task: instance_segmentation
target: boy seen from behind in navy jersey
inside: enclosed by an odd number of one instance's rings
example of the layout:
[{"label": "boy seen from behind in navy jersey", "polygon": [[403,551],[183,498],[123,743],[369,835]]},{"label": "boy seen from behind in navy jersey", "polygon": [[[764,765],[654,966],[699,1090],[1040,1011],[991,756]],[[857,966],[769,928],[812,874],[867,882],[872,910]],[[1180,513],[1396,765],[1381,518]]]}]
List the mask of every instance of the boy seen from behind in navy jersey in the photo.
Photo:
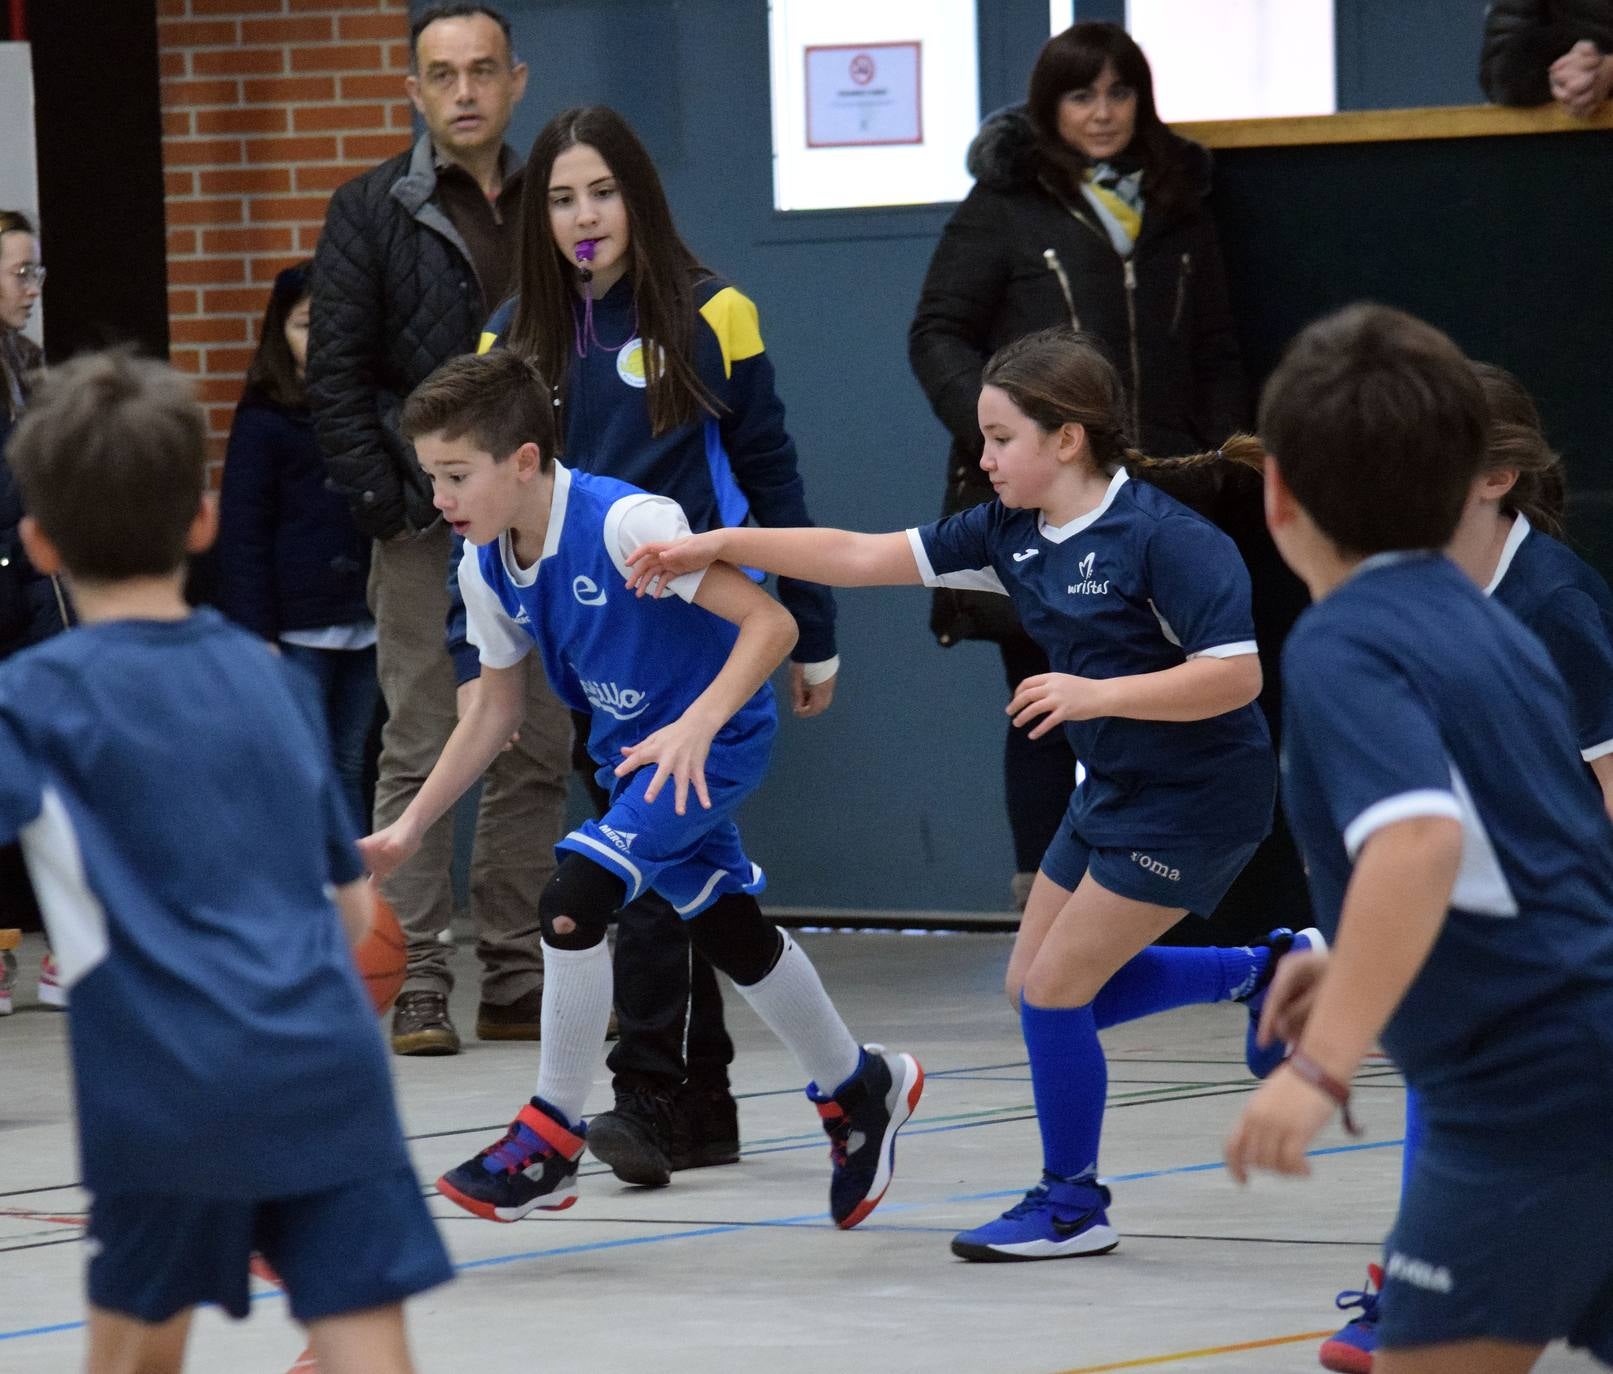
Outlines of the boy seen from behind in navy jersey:
[{"label": "boy seen from behind in navy jersey", "polygon": [[250,1256],[258,1251],[275,1267],[324,1374],[410,1374],[401,1301],[452,1276],[409,1164],[378,1029],[347,947],[367,929],[371,903],[344,803],[315,722],[303,713],[272,649],[209,610],[191,612],[181,595],[185,558],[210,544],[217,520],[205,487],[205,419],[184,381],[165,365],[119,352],[83,357],[49,374],[7,450],[29,512],[20,532],[37,567],[69,578],[83,625],[0,667],[0,840],[20,839],[73,1004],[70,1025],[84,1185],[91,1192],[87,1369],[93,1374],[164,1374],[181,1369],[192,1309],[203,1302],[246,1316]]},{"label": "boy seen from behind in navy jersey", "polygon": [[611,802],[600,820],[586,820],[557,845],[559,864],[539,903],[546,976],[536,1090],[503,1137],[438,1180],[439,1193],[479,1217],[503,1222],[572,1205],[586,1133],[581,1115],[602,1051],[613,989],[606,923],[627,904],[653,889],[687,922],[692,945],[724,973],[802,1065],[831,1147],[830,1215],[840,1229],[854,1227],[876,1207],[891,1180],[896,1134],[919,1100],[924,1074],[913,1057],[858,1044],[828,998],[805,951],[763,916],[754,896],[766,881],[743,847],[733,812],[764,776],[778,720],[769,678],[796,642],[793,618],[744,574],[724,563],[675,580],[665,601],[640,600],[626,587],[627,555],[641,543],[688,534],[687,519],[676,501],[554,461],[557,436],[551,392],[536,367],[514,351],[498,350],[445,363],[415,390],[404,407],[403,426],[432,484],[436,506],[467,545],[458,573],[472,642],[482,665],[481,688],[415,799],[398,820],[360,843],[373,872],[382,879],[415,851],[422,836],[488,766],[521,722],[526,678],[536,646],[552,689],[570,709],[589,716],[588,748]]},{"label": "boy seen from behind in navy jersey", "polygon": [[1309,326],[1292,344],[1264,392],[1260,429],[1268,449],[1266,515],[1278,548],[1315,597],[1284,648],[1284,799],[1306,863],[1317,919],[1333,948],[1283,961],[1266,1004],[1261,1033],[1294,1043],[1293,1055],[1252,1098],[1227,1142],[1228,1166],[1241,1181],[1252,1167],[1304,1174],[1307,1146],[1348,1094],[1360,1060],[1380,1037],[1419,1100],[1425,1128],[1386,1248],[1374,1374],[1524,1374],[1548,1342],[1564,1338],[1613,1363],[1613,1152],[1605,1126],[1613,1107],[1613,831],[1576,739],[1568,692],[1542,644],[1444,555],[1483,462],[1488,408],[1473,368],[1444,334],[1396,310],[1359,304]]}]

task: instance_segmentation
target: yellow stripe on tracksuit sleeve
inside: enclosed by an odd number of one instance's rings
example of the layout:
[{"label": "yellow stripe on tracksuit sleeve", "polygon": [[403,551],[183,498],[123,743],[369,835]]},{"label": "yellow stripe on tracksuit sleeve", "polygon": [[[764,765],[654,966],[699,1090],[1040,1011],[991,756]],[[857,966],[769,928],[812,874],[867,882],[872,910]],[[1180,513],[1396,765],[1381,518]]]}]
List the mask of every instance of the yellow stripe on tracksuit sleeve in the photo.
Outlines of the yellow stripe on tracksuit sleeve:
[{"label": "yellow stripe on tracksuit sleeve", "polygon": [[765,351],[760,333],[758,312],[753,302],[732,286],[727,286],[717,292],[700,308],[700,312],[718,340],[724,361],[725,377],[731,377],[734,363],[759,355]]},{"label": "yellow stripe on tracksuit sleeve", "polygon": [[498,341],[499,335],[494,332],[484,332],[480,335],[476,353],[480,355],[489,352]]}]

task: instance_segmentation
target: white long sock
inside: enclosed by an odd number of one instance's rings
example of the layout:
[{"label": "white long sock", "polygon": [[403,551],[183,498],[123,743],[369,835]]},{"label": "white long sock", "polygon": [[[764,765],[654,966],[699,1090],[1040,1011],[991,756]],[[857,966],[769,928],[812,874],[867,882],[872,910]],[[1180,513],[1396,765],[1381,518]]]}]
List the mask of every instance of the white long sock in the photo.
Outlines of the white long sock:
[{"label": "white long sock", "polygon": [[808,956],[782,931],[785,947],[775,967],[757,983],[737,988],[749,1004],[792,1053],[823,1094],[831,1093],[857,1070],[861,1049],[827,995]]},{"label": "white long sock", "polygon": [[601,1057],[612,1004],[613,976],[609,946],[602,941],[586,950],[565,950],[542,944],[545,974],[540,1022],[541,1042],[536,1095],[565,1115],[569,1124],[579,1122],[594,1073]]}]

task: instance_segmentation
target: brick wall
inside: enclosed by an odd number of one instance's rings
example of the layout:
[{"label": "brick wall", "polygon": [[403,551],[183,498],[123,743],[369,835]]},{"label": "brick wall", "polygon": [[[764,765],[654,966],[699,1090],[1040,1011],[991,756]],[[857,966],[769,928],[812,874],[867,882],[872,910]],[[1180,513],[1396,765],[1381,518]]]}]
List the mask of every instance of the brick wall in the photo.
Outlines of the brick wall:
[{"label": "brick wall", "polygon": [[198,378],[198,391],[207,408],[213,459],[219,461],[274,274],[314,251],[329,193],[353,175],[408,146],[412,111],[402,89],[408,60],[408,0],[158,0],[171,357],[176,366]]}]

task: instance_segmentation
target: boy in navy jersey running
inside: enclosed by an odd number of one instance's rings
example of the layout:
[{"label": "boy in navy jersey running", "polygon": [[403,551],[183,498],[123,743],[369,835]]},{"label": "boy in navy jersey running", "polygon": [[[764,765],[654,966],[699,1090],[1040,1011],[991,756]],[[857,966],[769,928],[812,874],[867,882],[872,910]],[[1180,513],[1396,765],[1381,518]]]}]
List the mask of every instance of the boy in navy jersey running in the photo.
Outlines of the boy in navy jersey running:
[{"label": "boy in navy jersey running", "polygon": [[[1568,690],[1580,755],[1595,778],[1606,807],[1613,812],[1613,595],[1600,575],[1561,541],[1566,493],[1562,459],[1550,448],[1534,401],[1516,377],[1493,364],[1474,363],[1489,411],[1485,458],[1446,554],[1489,596],[1512,612],[1540,639]],[[1371,1265],[1368,1288],[1341,1293],[1336,1301],[1341,1310],[1359,1309],[1359,1315],[1323,1344],[1319,1357],[1323,1367],[1344,1374],[1372,1374],[1382,1267]],[[1402,1180],[1411,1178],[1422,1135],[1422,1118],[1414,1091],[1407,1091]]]},{"label": "boy in navy jersey running", "polygon": [[559,868],[540,899],[546,978],[537,1090],[501,1140],[438,1180],[440,1193],[476,1215],[500,1222],[571,1205],[585,1132],[580,1115],[602,1047],[611,1004],[612,970],[604,936],[609,915],[653,888],[688,922],[692,941],[735,986],[801,1062],[831,1144],[830,1212],[838,1227],[853,1227],[875,1208],[890,1182],[896,1133],[918,1102],[924,1074],[911,1056],[858,1045],[831,1004],[803,950],[763,917],[755,899],[765,878],[743,849],[732,814],[764,774],[778,720],[769,678],[796,641],[791,616],[734,567],[719,566],[677,581],[667,601],[640,601],[624,588],[627,554],[641,543],[688,533],[679,505],[611,478],[568,469],[553,461],[556,429],[550,391],[535,367],[510,350],[445,363],[415,391],[405,407],[404,426],[432,483],[437,507],[467,543],[459,574],[471,638],[483,667],[482,688],[415,800],[396,823],[360,843],[379,877],[409,857],[423,833],[485,769],[520,722],[530,651],[537,643],[551,686],[567,705],[590,716],[588,747],[612,796],[608,810],[561,840]]},{"label": "boy in navy jersey running", "polygon": [[1613,1152],[1605,1126],[1613,1109],[1613,831],[1577,741],[1568,692],[1542,644],[1444,555],[1483,463],[1488,412],[1478,377],[1448,338],[1413,318],[1380,306],[1355,306],[1306,328],[1290,347],[1262,398],[1261,430],[1268,449],[1266,516],[1279,549],[1316,599],[1285,648],[1285,805],[1306,862],[1316,913],[1336,946],[1285,962],[1268,994],[1263,1028],[1297,1043],[1286,1065],[1254,1095],[1227,1142],[1227,1165],[1241,1181],[1253,1167],[1304,1174],[1308,1144],[1340,1105],[1363,1055],[1379,1037],[1419,1101],[1423,1132],[1386,1249],[1375,1374],[1524,1374],[1551,1340],[1566,1338],[1613,1363]]},{"label": "boy in navy jersey running", "polygon": [[998,499],[920,529],[874,535],[827,529],[722,529],[636,551],[630,559],[636,589],[655,592],[717,559],[832,585],[947,585],[1010,595],[1025,629],[1047,653],[1054,671],[1024,680],[1006,712],[1036,737],[1062,724],[1083,767],[1059,833],[1042,859],[1009,964],[1006,989],[1020,1016],[1031,1069],[1043,1163],[1041,1181],[1001,1217],[953,1238],[953,1254],[979,1261],[1038,1260],[1104,1253],[1119,1244],[1096,1167],[1108,1079],[1099,1030],[1174,1007],[1236,999],[1258,1008],[1277,959],[1320,940],[1316,932],[1275,931],[1261,946],[1228,949],[1150,947],[1188,911],[1210,914],[1270,827],[1276,772],[1264,719],[1253,704],[1260,687],[1246,569],[1230,538],[1150,481],[1132,481],[1127,466],[1166,482],[1179,473],[1212,474],[1221,459],[1258,460],[1258,448],[1246,436],[1197,459],[1156,463],[1126,447],[1124,393],[1116,370],[1089,339],[1050,329],[1005,346],[986,364],[979,404],[986,470]]},{"label": "boy in navy jersey running", "polygon": [[401,1300],[451,1278],[451,1268],[415,1182],[394,1106],[384,1048],[347,946],[369,926],[371,899],[320,723],[305,715],[272,650],[211,611],[190,611],[182,596],[185,555],[206,549],[217,523],[205,493],[205,420],[184,381],[163,365],[114,353],[82,358],[55,370],[38,390],[7,451],[30,513],[20,530],[36,567],[69,577],[83,625],[9,661],[0,672],[0,840],[20,839],[73,1003],[69,1023],[85,1187],[91,1192],[87,1368],[94,1374],[163,1374],[180,1370],[193,1306],[209,1302],[246,1316],[250,1254],[259,1251],[273,1264],[324,1374],[410,1374]]}]

